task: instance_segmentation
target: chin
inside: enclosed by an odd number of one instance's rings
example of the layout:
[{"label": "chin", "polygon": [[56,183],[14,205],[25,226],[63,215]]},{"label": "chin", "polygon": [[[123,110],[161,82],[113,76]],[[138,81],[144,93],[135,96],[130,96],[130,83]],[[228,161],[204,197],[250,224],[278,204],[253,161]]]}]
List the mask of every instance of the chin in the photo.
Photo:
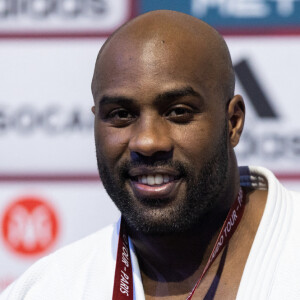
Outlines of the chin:
[{"label": "chin", "polygon": [[128,211],[122,211],[122,215],[125,220],[127,225],[131,230],[145,234],[154,235],[167,235],[186,232],[194,228],[201,221],[202,217],[205,213],[205,211],[196,213],[188,207],[173,207],[170,205],[166,207],[143,207],[135,206],[135,209]]}]

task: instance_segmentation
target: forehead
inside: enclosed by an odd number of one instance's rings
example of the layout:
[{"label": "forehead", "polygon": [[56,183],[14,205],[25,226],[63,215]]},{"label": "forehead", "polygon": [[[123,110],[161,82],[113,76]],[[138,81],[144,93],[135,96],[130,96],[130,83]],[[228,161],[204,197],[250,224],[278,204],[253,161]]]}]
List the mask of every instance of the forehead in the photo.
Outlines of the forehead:
[{"label": "forehead", "polygon": [[140,92],[146,95],[164,92],[165,90],[172,89],[182,86],[191,86],[205,97],[209,97],[209,93],[214,90],[217,83],[215,63],[211,54],[212,50],[203,39],[199,39],[195,42],[195,38],[188,33],[182,32],[177,32],[175,38],[173,34],[165,33],[151,35],[146,38],[138,35],[122,35],[110,41],[103,51],[96,66],[97,76],[96,75],[97,95],[98,99],[100,95],[114,93],[128,93],[128,96],[133,96],[129,93],[133,93],[136,95]]}]

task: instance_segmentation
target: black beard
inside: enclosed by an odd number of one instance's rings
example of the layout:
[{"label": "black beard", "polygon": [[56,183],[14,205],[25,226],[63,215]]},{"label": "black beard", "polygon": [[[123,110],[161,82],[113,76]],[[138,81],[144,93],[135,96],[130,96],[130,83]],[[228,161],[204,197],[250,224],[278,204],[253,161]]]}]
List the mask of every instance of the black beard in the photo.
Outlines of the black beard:
[{"label": "black beard", "polygon": [[[112,175],[113,171],[109,169],[98,148],[96,147],[98,167],[100,176],[107,192],[120,211],[128,226],[136,231],[139,231],[145,234],[158,235],[179,233],[187,231],[195,227],[201,220],[206,213],[214,209],[224,190],[227,179],[228,165],[228,150],[227,152],[228,133],[227,126],[225,126],[223,133],[215,150],[208,162],[203,166],[201,170],[197,170],[191,165],[178,161],[167,160],[154,162],[150,166],[162,166],[174,168],[186,182],[187,186],[186,190],[187,192],[185,201],[181,201],[180,206],[174,207],[165,214],[161,216],[158,220],[152,217],[156,210],[160,209],[161,203],[165,203],[166,199],[156,199],[156,201],[144,199],[139,199],[144,205],[145,209],[141,212],[134,204],[133,196],[128,191],[125,186],[125,182],[129,179],[128,173],[131,167],[139,165],[150,165],[147,163],[124,161],[118,168],[118,177]],[[149,212],[147,206],[149,204]]]}]

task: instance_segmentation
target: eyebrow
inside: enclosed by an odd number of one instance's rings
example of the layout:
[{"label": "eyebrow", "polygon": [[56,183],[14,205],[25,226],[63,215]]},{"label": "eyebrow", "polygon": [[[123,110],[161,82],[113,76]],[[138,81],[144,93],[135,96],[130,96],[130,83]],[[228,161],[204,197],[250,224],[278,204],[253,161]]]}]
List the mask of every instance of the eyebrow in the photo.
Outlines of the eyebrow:
[{"label": "eyebrow", "polygon": [[182,88],[170,90],[162,93],[157,96],[154,102],[157,104],[163,102],[168,102],[172,100],[173,101],[180,98],[188,96],[193,96],[198,98],[203,99],[201,95],[190,86],[187,86]]},{"label": "eyebrow", "polygon": [[128,104],[132,104],[134,101],[134,99],[129,98],[122,96],[109,96],[105,95],[100,99],[99,103],[100,107],[101,105],[112,104],[117,104],[121,105]]},{"label": "eyebrow", "polygon": [[[181,88],[169,90],[160,94],[155,97],[154,104],[157,105],[163,103],[161,102],[166,102],[166,103],[188,96],[193,96],[198,98],[203,99],[201,95],[190,86],[189,86]],[[111,96],[105,95],[100,99],[99,103],[99,107],[100,106],[108,104],[129,105],[133,105],[136,101],[136,100],[128,97],[122,96]]]}]

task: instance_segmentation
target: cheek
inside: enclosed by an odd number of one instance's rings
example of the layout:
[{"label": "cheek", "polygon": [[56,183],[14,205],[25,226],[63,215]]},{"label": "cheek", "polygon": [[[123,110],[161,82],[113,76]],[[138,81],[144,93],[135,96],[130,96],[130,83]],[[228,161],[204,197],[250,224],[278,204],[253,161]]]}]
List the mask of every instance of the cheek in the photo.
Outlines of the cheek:
[{"label": "cheek", "polygon": [[95,126],[95,140],[98,153],[103,157],[104,157],[107,162],[110,163],[114,162],[121,158],[126,152],[128,143],[128,139],[126,133],[126,131],[115,128],[110,127],[101,124],[101,126]]},{"label": "cheek", "polygon": [[196,122],[185,128],[178,128],[176,133],[177,139],[177,154],[181,157],[183,157],[194,164],[200,163],[204,161],[209,158],[211,153],[215,152],[216,145],[216,141],[218,136],[214,125],[209,123],[207,124],[202,122],[201,124]]}]

